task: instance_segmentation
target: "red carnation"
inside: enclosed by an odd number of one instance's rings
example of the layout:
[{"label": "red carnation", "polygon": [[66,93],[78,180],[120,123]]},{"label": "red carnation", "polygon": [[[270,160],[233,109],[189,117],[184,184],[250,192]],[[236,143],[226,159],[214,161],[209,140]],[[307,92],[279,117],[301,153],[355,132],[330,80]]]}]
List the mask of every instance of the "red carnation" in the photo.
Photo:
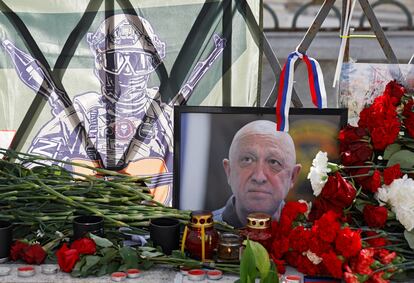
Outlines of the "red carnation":
[{"label": "red carnation", "polygon": [[326,269],[332,277],[337,278],[342,278],[342,262],[334,252],[330,251],[329,253],[326,253],[322,255],[323,263]]},{"label": "red carnation", "polygon": [[380,206],[376,206],[368,204],[364,206],[363,212],[363,216],[365,221],[369,227],[376,228],[380,228],[384,227],[387,220],[388,213],[388,209],[386,207]]},{"label": "red carnation", "polygon": [[366,249],[361,249],[357,257],[351,259],[351,267],[352,269],[355,273],[364,274],[370,275],[372,273],[371,264],[374,263],[374,249],[370,248],[364,248]]},{"label": "red carnation", "polygon": [[311,243],[310,238],[311,240],[311,230],[307,229],[302,226],[297,226],[299,227],[294,228],[289,235],[289,247],[293,250],[295,250],[301,252],[305,252],[308,250]]},{"label": "red carnation", "polygon": [[80,254],[93,255],[96,251],[96,245],[94,241],[92,239],[88,238],[83,238],[76,240],[71,244],[70,248],[72,249],[76,249],[79,253]]},{"label": "red carnation", "polygon": [[411,97],[405,105],[404,104],[404,108],[402,114],[405,118],[406,118],[411,115],[413,115],[414,111],[413,113],[414,99],[412,98]]},{"label": "red carnation", "polygon": [[383,247],[389,245],[389,241],[385,238],[384,237],[380,237],[379,234],[373,231],[367,231],[363,234],[365,234],[365,236],[371,238],[365,240],[369,245],[371,247]]},{"label": "red carnation", "polygon": [[277,268],[277,272],[280,274],[284,274],[286,271],[286,262],[283,260],[276,259],[272,257],[272,259],[275,264]]},{"label": "red carnation", "polygon": [[414,138],[414,111],[413,113],[414,100],[411,98],[405,106],[402,114],[405,118],[403,121],[406,129],[409,135]]},{"label": "red carnation", "polygon": [[414,113],[412,116],[411,114],[408,118],[404,119],[404,124],[406,128],[409,135],[413,138],[414,138]]},{"label": "red carnation", "polygon": [[10,256],[11,260],[15,261],[21,258],[21,257],[24,252],[24,250],[28,248],[29,246],[29,244],[16,240],[11,247],[10,252]]},{"label": "red carnation", "polygon": [[395,80],[393,80],[387,84],[384,93],[384,95],[386,95],[390,98],[393,105],[396,106],[400,104],[402,96],[403,96],[406,91],[404,87]]},{"label": "red carnation", "polygon": [[373,145],[375,150],[384,150],[388,145],[393,143],[398,136],[400,129],[400,122],[397,116],[396,107],[392,103],[392,98],[386,95],[381,95],[375,99],[373,104],[368,107],[363,109],[360,114],[360,118],[358,124],[361,127],[368,129],[372,140]]},{"label": "red carnation", "polygon": [[306,203],[302,203],[297,201],[293,201],[291,202],[287,202],[283,208],[281,214],[280,220],[278,224],[278,233],[280,233],[283,235],[287,235],[290,231],[292,228],[292,224],[296,219],[297,217],[306,213],[308,208]]},{"label": "red carnation", "polygon": [[385,272],[384,271],[380,271],[375,273],[369,279],[367,282],[368,283],[389,283],[390,281],[384,278],[385,274]]},{"label": "red carnation", "polygon": [[359,281],[357,276],[351,272],[344,272],[344,277],[345,283],[360,283],[360,281]]},{"label": "red carnation", "polygon": [[396,164],[392,166],[385,169],[384,170],[383,174],[384,180],[384,182],[386,185],[390,185],[395,179],[398,179],[402,177],[403,175],[400,168],[400,164]]},{"label": "red carnation", "polygon": [[379,249],[375,250],[375,257],[379,259],[381,263],[387,265],[391,263],[396,257],[397,256],[396,252],[392,252],[386,249]]},{"label": "red carnation", "polygon": [[65,272],[71,272],[76,263],[79,259],[79,252],[75,249],[69,249],[66,243],[62,245],[62,246],[56,253],[57,258],[60,269]]},{"label": "red carnation", "polygon": [[34,244],[25,249],[21,257],[26,263],[33,264],[39,264],[43,263],[47,255],[45,251],[40,244]]},{"label": "red carnation", "polygon": [[273,240],[271,247],[271,253],[274,259],[281,259],[285,253],[289,250],[289,239],[287,236],[283,236],[278,239]]},{"label": "red carnation", "polygon": [[389,117],[389,119],[385,120],[383,125],[374,129],[371,133],[372,142],[375,150],[383,150],[389,145],[393,143],[396,139],[397,138],[400,131],[400,123],[397,117]]},{"label": "red carnation", "polygon": [[328,253],[332,248],[331,243],[320,239],[320,235],[315,232],[315,233],[312,234],[312,237],[310,241],[310,250],[311,252],[316,254],[316,255],[320,256],[325,253]]},{"label": "red carnation", "polygon": [[355,231],[350,229],[349,227],[345,227],[338,232],[338,235],[335,242],[335,247],[343,256],[347,257],[351,257],[357,255],[360,251],[362,247],[362,243],[360,233],[359,231]]},{"label": "red carnation", "polygon": [[339,216],[338,214],[333,211],[329,211],[323,215],[322,216],[319,220],[316,220],[312,228],[312,232],[316,234],[321,239],[326,242],[331,243],[335,240],[337,233],[338,232],[340,228],[340,224],[338,220]]}]

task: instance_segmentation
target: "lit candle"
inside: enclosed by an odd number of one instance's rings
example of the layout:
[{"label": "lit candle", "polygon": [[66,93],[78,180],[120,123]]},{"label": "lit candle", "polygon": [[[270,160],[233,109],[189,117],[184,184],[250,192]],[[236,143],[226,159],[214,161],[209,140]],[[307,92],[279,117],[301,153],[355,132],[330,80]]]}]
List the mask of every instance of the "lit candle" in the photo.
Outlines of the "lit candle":
[{"label": "lit candle", "polygon": [[221,234],[218,246],[218,251],[217,251],[219,259],[221,260],[238,261],[239,259],[239,253],[242,239],[239,235],[230,233],[223,233],[225,234]]}]

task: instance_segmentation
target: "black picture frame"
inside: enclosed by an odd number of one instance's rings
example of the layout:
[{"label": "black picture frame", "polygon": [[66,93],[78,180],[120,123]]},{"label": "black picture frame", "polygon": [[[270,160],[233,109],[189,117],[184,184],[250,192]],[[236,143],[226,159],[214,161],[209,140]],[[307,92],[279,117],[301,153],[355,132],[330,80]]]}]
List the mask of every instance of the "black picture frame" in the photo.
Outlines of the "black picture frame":
[{"label": "black picture frame", "polygon": [[[179,106],[175,106],[174,111],[174,171],[173,194],[173,207],[181,209],[198,210],[214,210],[222,207],[231,195],[231,190],[228,184],[221,162],[223,158],[227,157],[228,149],[234,135],[241,127],[249,122],[261,119],[275,121],[275,108],[243,107]],[[327,151],[330,160],[339,159],[339,151],[337,136],[339,130],[347,124],[347,108],[329,108],[325,109],[307,108],[291,108],[289,118],[290,123],[289,132],[294,140],[296,148],[298,163],[304,162],[299,182],[288,195],[288,199],[298,199],[313,200],[312,192],[309,181],[306,177],[312,161],[318,150]]]}]

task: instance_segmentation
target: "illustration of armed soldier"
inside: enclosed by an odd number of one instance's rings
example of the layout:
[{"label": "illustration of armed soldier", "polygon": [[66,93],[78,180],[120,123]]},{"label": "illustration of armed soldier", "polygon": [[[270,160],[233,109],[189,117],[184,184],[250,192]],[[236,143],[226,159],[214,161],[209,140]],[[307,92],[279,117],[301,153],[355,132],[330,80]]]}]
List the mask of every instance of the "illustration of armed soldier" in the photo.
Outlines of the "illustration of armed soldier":
[{"label": "illustration of armed soldier", "polygon": [[[94,72],[101,85],[101,92],[88,92],[74,96],[72,101],[66,93],[56,87],[46,69],[35,59],[15,46],[10,40],[3,40],[3,46],[9,55],[20,78],[28,87],[47,98],[52,112],[52,119],[42,126],[30,145],[28,152],[47,156],[59,160],[68,160],[139,176],[152,176],[149,186],[156,201],[170,205],[172,197],[173,135],[173,106],[185,103],[191,95],[195,86],[222,52],[226,41],[216,34],[212,37],[216,46],[206,59],[197,63],[188,80],[182,87],[177,95],[168,103],[163,102],[157,88],[148,87],[149,78],[165,57],[165,44],[157,35],[148,21],[142,17],[126,14],[118,14],[105,19],[95,32],[87,34],[87,41],[94,58]],[[92,173],[80,167],[67,169],[83,173]]]}]

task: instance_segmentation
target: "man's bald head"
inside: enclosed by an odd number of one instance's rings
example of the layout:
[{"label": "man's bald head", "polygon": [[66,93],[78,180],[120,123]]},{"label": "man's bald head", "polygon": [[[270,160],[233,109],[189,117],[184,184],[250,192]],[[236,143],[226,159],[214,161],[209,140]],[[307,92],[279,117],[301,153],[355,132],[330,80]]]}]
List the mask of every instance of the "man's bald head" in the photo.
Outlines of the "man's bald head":
[{"label": "man's bald head", "polygon": [[268,120],[257,120],[247,124],[241,128],[238,131],[233,138],[229,151],[229,156],[230,162],[235,154],[235,152],[238,148],[239,142],[250,136],[255,136],[258,138],[266,136],[270,137],[274,141],[281,146],[286,153],[287,162],[292,165],[296,163],[296,155],[294,143],[290,135],[285,132],[281,132],[276,130],[276,123]]},{"label": "man's bald head", "polygon": [[229,184],[235,198],[235,207],[239,219],[242,224],[245,224],[247,214],[254,212],[263,212],[276,217],[281,208],[281,205],[286,197],[290,188],[292,188],[297,178],[301,165],[296,164],[296,157],[294,144],[292,139],[288,133],[276,131],[276,123],[266,120],[258,120],[247,124],[243,127],[235,134],[229,152],[229,159],[224,159],[223,164]]}]

